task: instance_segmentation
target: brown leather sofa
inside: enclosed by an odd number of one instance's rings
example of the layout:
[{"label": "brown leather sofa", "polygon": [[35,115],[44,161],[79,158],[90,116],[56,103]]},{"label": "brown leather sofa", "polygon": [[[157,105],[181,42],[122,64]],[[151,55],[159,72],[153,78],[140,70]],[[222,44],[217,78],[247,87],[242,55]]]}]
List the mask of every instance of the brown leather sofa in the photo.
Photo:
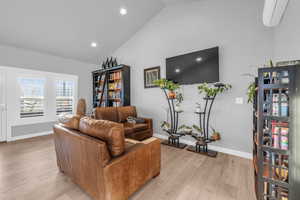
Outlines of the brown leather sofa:
[{"label": "brown leather sofa", "polygon": [[129,139],[125,139],[124,132],[124,127],[119,123],[103,120],[97,120],[79,115],[72,116],[70,115],[65,117],[60,121],[61,123],[54,126],[55,146],[57,157],[57,162],[59,170],[67,175],[77,184],[92,197],[96,200],[127,200],[129,196],[139,189],[149,180],[159,175],[161,164],[161,154],[160,143],[158,139],[152,138],[142,141],[137,141]]},{"label": "brown leather sofa", "polygon": [[137,124],[129,123],[127,121],[128,116],[137,117],[136,107],[134,106],[125,106],[123,107],[99,107],[95,108],[94,112],[94,116],[96,120],[97,119],[107,120],[123,124],[125,132],[125,137],[128,138],[141,141],[151,137],[153,136],[153,124],[152,119],[146,118],[141,118],[145,120],[145,123],[135,123]]}]

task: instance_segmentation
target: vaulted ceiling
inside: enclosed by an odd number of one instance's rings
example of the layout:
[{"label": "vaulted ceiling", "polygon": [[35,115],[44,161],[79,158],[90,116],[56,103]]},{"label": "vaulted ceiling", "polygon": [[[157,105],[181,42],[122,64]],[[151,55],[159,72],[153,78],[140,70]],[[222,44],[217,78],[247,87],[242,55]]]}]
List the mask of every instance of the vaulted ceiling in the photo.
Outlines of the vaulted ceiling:
[{"label": "vaulted ceiling", "polygon": [[[32,50],[91,63],[99,63],[105,57],[109,55],[125,42],[166,5],[180,2],[193,1],[191,0],[0,0],[0,44],[8,45]],[[129,13],[124,16],[120,15],[120,8],[126,8]],[[97,42],[98,45],[95,49],[90,46],[92,42]]]}]

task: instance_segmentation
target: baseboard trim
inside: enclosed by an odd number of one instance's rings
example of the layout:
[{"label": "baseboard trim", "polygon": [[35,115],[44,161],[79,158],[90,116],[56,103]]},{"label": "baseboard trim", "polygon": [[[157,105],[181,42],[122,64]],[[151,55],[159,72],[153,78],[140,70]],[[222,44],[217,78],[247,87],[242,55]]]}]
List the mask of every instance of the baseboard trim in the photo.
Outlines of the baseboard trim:
[{"label": "baseboard trim", "polygon": [[[227,148],[211,145],[209,145],[209,148],[215,151],[217,151],[223,153],[240,157],[248,159],[252,159],[253,157],[251,153],[244,152]],[[180,142],[181,142],[188,145],[193,145],[195,144],[191,141],[185,139],[181,139]],[[154,136],[155,137],[162,139],[168,139],[168,136],[155,133]]]},{"label": "baseboard trim", "polygon": [[35,137],[48,135],[53,134],[53,131],[48,131],[46,132],[36,133],[25,135],[20,136],[12,137],[7,140],[7,142],[10,142],[19,140],[31,138]]}]

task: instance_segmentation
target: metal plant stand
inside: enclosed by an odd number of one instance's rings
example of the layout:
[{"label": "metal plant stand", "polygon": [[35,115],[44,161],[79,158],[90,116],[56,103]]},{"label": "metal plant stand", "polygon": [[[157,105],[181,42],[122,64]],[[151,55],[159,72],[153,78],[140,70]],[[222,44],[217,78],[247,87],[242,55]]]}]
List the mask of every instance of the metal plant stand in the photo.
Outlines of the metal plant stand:
[{"label": "metal plant stand", "polygon": [[[205,100],[205,104],[204,111],[202,112],[196,112],[197,115],[199,115],[199,120],[200,130],[201,128],[203,134],[199,135],[193,133],[189,134],[196,140],[195,146],[190,146],[186,149],[193,152],[194,152],[203,154],[212,157],[216,157],[218,152],[211,150],[208,149],[208,144],[214,142],[215,142],[215,140],[211,138],[210,139],[209,128],[211,111],[217,94],[214,94],[216,95],[209,97],[207,96],[203,99]],[[223,87],[226,85],[219,83],[214,85],[216,86],[214,87]]]},{"label": "metal plant stand", "polygon": [[179,112],[175,110],[175,106],[174,104],[175,98],[169,98],[167,92],[164,88],[162,89],[165,95],[168,102],[170,118],[171,118],[170,129],[166,130],[163,130],[169,135],[168,140],[164,140],[162,143],[162,144],[178,148],[182,149],[186,147],[188,145],[181,143],[180,142],[180,137],[184,136],[186,134],[180,133],[178,131],[178,124]]}]

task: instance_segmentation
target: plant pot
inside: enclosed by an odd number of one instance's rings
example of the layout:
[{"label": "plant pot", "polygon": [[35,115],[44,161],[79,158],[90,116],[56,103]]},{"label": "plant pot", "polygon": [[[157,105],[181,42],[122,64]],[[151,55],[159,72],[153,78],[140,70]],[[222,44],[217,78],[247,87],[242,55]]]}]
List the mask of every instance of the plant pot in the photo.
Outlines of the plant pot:
[{"label": "plant pot", "polygon": [[220,133],[216,132],[212,134],[211,139],[212,139],[216,141],[221,139]]},{"label": "plant pot", "polygon": [[173,91],[169,91],[168,96],[168,98],[173,99],[177,98],[176,97],[176,93]]}]

